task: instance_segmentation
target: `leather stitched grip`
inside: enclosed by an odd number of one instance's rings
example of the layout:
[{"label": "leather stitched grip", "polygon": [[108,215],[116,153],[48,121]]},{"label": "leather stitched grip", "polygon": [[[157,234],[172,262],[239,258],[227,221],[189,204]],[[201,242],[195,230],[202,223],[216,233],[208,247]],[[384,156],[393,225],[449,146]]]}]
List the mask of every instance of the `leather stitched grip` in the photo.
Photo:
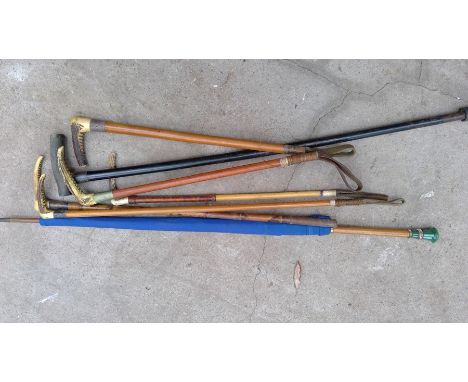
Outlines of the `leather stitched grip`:
[{"label": "leather stitched grip", "polygon": [[371,204],[370,202],[364,199],[352,199],[346,200],[338,199],[340,200],[335,200],[335,206],[339,207],[344,206],[354,206],[366,204]]},{"label": "leather stitched grip", "polygon": [[280,159],[280,165],[281,167],[285,167],[296,164],[319,159],[319,152],[317,151],[313,151],[302,154],[299,154],[290,156],[283,158]]},{"label": "leather stitched grip", "polygon": [[[309,161],[321,159],[323,157],[327,158],[353,155],[355,152],[354,146],[347,144],[324,149],[309,151],[304,153],[290,156],[280,159],[280,163],[281,167],[284,167]],[[295,149],[295,146],[287,146]]]}]

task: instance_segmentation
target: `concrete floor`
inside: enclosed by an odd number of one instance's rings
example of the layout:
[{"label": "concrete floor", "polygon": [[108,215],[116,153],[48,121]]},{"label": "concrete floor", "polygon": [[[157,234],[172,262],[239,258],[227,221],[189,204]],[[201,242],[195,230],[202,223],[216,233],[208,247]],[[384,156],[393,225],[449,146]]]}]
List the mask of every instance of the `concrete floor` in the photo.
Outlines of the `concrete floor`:
[{"label": "concrete floor", "polygon": [[[364,182],[366,190],[404,197],[408,203],[401,207],[375,206],[320,210],[347,224],[405,227],[435,225],[442,234],[437,244],[415,240],[332,235],[325,237],[272,237],[213,234],[166,233],[42,227],[34,225],[0,224],[0,321],[5,322],[331,322],[459,322],[468,320],[467,209],[468,123],[459,122],[355,142],[358,155],[345,161]],[[48,154],[49,134],[57,132],[69,134],[69,118],[76,114],[178,130],[284,142],[451,112],[468,105],[468,61],[251,61],[0,61],[1,215],[33,216],[31,181],[33,164],[39,154]],[[273,170],[177,189],[178,193],[272,191],[343,187],[340,178],[329,166],[317,163]],[[96,133],[87,139],[91,169],[106,167],[108,152],[116,149],[120,166],[226,151],[211,147]],[[119,187],[189,173],[194,170],[181,171],[119,180]],[[302,262],[302,284],[296,292],[292,281],[295,261]],[[57,197],[47,157],[44,171],[50,175],[47,182],[48,195]],[[105,189],[107,182],[87,183],[90,190]],[[296,213],[317,212],[311,209]]]}]

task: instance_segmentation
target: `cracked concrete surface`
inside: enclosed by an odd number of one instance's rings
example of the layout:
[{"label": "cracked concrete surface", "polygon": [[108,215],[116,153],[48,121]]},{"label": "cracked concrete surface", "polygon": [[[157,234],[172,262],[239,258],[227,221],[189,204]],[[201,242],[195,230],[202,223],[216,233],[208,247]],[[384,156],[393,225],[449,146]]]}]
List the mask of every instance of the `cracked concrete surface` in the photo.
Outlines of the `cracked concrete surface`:
[{"label": "cracked concrete surface", "polygon": [[[332,235],[325,237],[272,237],[211,234],[132,232],[94,229],[44,228],[33,225],[0,225],[0,322],[231,322],[459,322],[468,320],[466,247],[468,226],[463,201],[467,199],[467,123],[454,123],[355,142],[357,156],[344,160],[363,181],[367,190],[404,197],[408,203],[400,207],[374,206],[319,210],[346,224],[386,226],[437,226],[442,238],[435,244],[413,240]],[[348,131],[451,112],[468,105],[468,61],[397,60],[171,61],[75,61],[0,61],[1,171],[2,215],[32,215],[31,175],[36,156],[46,153],[47,193],[56,197],[48,155],[49,134],[56,132],[69,134],[68,119],[75,114],[172,129],[282,142]],[[342,187],[340,178],[328,165],[313,163],[180,188],[177,192],[252,192]],[[224,152],[219,148],[106,134],[92,134],[87,140],[91,169],[106,167],[108,153],[116,150],[120,166]],[[193,173],[188,170],[123,179],[117,181],[119,187]],[[293,283],[294,264],[299,260],[302,266],[301,286],[296,292]],[[104,190],[108,181],[85,184],[89,190]],[[307,209],[303,213],[319,212]]]}]

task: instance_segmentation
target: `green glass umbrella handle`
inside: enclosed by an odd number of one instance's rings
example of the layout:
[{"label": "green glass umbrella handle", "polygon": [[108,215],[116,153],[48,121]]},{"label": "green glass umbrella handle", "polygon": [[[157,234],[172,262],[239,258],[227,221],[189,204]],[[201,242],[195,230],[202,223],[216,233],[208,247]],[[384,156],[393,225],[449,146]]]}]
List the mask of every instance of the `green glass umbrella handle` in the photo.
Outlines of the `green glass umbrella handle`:
[{"label": "green glass umbrella handle", "polygon": [[428,227],[430,228],[422,228],[414,229],[416,228],[409,229],[410,233],[409,237],[421,240],[428,240],[434,243],[435,242],[439,239],[439,234],[437,229],[433,227]]}]

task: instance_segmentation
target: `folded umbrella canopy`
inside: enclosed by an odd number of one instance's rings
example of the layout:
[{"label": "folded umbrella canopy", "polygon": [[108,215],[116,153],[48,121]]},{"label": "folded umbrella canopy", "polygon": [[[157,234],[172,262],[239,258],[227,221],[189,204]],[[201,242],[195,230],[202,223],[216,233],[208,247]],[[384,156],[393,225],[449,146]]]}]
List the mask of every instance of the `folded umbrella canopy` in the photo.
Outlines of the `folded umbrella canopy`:
[{"label": "folded umbrella canopy", "polygon": [[[438,240],[438,231],[434,228],[386,228],[343,226],[338,225],[333,227],[301,225],[253,221],[189,217],[93,217],[91,218],[56,218],[52,219],[34,218],[1,218],[0,222],[23,223],[38,223],[42,226],[53,226],[106,228],[134,230],[187,232],[206,232],[282,236],[288,235],[301,236],[322,236],[334,233],[412,238],[434,242]],[[329,216],[315,215],[312,217],[330,220]]]}]

